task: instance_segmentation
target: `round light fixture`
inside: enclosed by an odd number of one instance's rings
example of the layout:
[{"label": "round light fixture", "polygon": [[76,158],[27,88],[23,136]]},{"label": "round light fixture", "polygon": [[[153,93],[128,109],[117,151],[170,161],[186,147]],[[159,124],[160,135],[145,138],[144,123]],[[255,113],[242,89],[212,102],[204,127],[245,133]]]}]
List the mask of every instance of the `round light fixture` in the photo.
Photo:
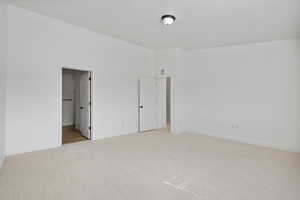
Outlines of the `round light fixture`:
[{"label": "round light fixture", "polygon": [[161,18],[161,19],[163,23],[164,24],[168,26],[169,25],[173,24],[174,23],[176,19],[175,16],[171,15],[163,15]]}]

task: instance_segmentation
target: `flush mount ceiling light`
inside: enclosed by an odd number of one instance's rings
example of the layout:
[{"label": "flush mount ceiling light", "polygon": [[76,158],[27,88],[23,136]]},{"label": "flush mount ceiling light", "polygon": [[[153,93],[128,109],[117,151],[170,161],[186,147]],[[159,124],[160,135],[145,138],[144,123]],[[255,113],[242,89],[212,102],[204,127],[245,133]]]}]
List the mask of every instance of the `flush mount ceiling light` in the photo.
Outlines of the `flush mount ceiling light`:
[{"label": "flush mount ceiling light", "polygon": [[171,15],[163,15],[161,18],[162,21],[164,25],[168,25],[166,26],[173,24],[174,23],[176,19],[175,16]]}]

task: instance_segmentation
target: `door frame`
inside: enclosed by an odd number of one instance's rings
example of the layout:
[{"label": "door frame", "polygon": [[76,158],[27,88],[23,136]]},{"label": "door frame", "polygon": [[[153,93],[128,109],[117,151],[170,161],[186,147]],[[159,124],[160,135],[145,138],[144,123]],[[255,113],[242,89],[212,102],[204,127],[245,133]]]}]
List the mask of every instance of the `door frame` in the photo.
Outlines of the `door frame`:
[{"label": "door frame", "polygon": [[95,140],[94,134],[94,118],[93,116],[94,100],[94,75],[93,71],[89,68],[85,67],[67,66],[59,66],[58,81],[58,95],[59,115],[59,123],[58,132],[58,146],[62,146],[62,101],[62,93],[63,81],[62,83],[63,71],[64,69],[80,71],[87,72],[91,73],[90,74],[91,79],[90,86],[90,95],[91,97],[90,114],[91,138],[88,140]]},{"label": "door frame", "polygon": [[143,131],[141,131],[140,122],[140,88],[141,90],[140,85],[141,78],[150,78],[159,79],[166,78],[164,79],[170,78],[170,113],[171,111],[170,120],[170,132],[176,134],[175,125],[175,106],[174,108],[175,103],[175,99],[174,90],[175,90],[174,83],[174,77],[170,75],[165,75],[167,76],[162,75],[164,76],[140,76],[138,79],[138,103],[137,107],[138,111],[138,131],[139,133],[143,133]]}]

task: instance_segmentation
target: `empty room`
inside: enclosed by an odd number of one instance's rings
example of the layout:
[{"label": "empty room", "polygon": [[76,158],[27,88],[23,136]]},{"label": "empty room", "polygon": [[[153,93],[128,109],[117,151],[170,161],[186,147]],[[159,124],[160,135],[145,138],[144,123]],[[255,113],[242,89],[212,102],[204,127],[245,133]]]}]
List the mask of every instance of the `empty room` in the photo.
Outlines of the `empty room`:
[{"label": "empty room", "polygon": [[300,200],[300,0],[172,0],[126,0],[0,0],[0,200],[223,200]]}]

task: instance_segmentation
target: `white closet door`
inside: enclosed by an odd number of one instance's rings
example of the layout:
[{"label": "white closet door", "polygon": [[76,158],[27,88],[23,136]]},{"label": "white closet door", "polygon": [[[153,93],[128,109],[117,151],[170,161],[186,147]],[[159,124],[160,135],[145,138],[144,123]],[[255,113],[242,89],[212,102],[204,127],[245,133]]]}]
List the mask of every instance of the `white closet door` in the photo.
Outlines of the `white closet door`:
[{"label": "white closet door", "polygon": [[91,132],[90,128],[91,124],[91,114],[90,116],[91,108],[90,104],[91,100],[90,87],[91,86],[89,78],[90,78],[90,73],[88,72],[81,74],[80,79],[80,128],[81,134],[89,139],[91,138]]}]

